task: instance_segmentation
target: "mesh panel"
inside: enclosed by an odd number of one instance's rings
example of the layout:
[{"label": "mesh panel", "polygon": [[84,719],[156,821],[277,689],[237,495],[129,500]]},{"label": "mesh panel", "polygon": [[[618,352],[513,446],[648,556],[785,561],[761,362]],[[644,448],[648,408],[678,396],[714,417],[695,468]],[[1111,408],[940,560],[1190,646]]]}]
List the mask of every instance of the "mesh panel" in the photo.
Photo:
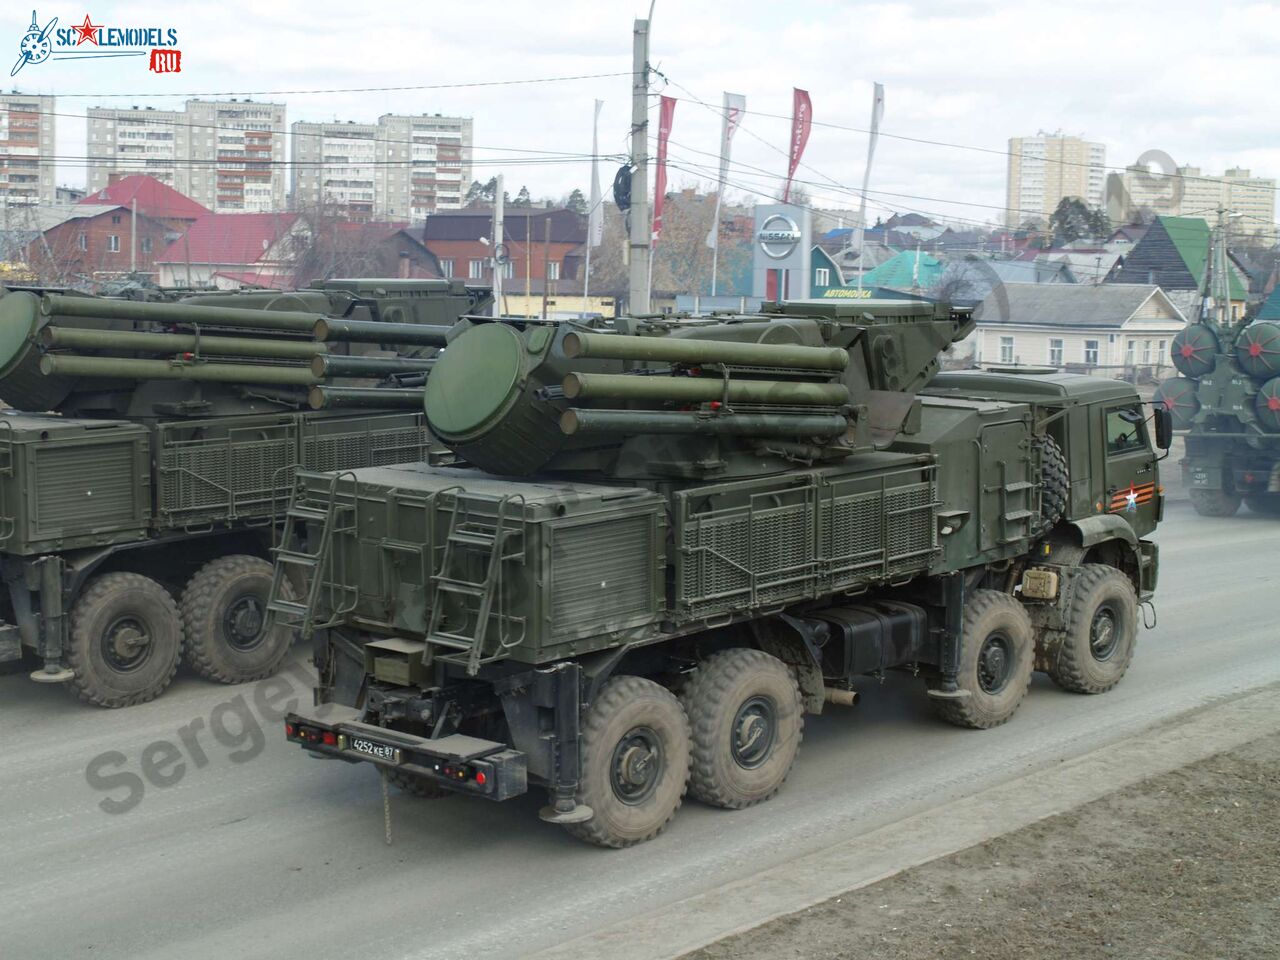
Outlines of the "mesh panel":
[{"label": "mesh panel", "polygon": [[[165,436],[158,457],[158,498],[160,514],[170,520],[188,523],[266,515],[287,502],[293,479],[294,442],[292,429],[274,427],[256,431],[232,432],[230,436],[174,441]],[[262,433],[274,435],[263,438]]]}]

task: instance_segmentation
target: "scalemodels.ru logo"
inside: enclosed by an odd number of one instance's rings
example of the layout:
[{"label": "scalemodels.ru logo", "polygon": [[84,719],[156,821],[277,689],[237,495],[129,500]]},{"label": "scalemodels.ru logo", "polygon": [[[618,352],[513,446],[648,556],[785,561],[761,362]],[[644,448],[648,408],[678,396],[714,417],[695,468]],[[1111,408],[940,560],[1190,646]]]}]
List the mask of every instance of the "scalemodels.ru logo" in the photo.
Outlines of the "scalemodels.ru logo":
[{"label": "scalemodels.ru logo", "polygon": [[11,72],[12,77],[28,64],[39,64],[49,60],[139,57],[149,56],[149,70],[158,73],[175,73],[181,71],[181,51],[177,49],[177,32],[175,28],[120,26],[93,23],[88,13],[79,25],[57,29],[58,17],[53,17],[42,27],[33,9],[31,24],[19,43],[20,55]]}]

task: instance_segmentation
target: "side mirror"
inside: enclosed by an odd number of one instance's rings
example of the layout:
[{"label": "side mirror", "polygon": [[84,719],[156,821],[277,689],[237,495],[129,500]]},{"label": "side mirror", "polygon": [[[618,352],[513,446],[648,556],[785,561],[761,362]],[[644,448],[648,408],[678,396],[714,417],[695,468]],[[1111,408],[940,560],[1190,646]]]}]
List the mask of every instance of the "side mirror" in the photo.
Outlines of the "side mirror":
[{"label": "side mirror", "polygon": [[1173,421],[1172,412],[1162,404],[1158,404],[1154,407],[1153,414],[1156,446],[1160,449],[1167,451],[1171,448],[1173,437]]}]

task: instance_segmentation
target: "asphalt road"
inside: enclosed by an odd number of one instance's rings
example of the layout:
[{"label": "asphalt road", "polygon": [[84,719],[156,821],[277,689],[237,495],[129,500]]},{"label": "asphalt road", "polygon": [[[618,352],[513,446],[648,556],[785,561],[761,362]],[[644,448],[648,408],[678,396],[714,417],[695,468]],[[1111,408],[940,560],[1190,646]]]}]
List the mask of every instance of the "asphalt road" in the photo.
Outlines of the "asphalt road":
[{"label": "asphalt road", "polygon": [[[1156,627],[1143,633],[1131,672],[1117,690],[1096,699],[1060,693],[1041,676],[1013,722],[986,733],[954,730],[931,719],[921,685],[909,678],[864,685],[862,706],[809,719],[799,762],[781,796],[758,808],[730,814],[689,802],[660,839],[626,852],[589,849],[536,818],[538,795],[500,805],[457,798],[427,802],[392,794],[393,846],[384,845],[380,784],[371,769],[311,758],[285,743],[279,723],[267,719],[288,695],[305,697],[300,657],[273,687],[220,687],[183,675],[159,701],[119,712],[78,706],[60,689],[32,684],[22,675],[0,676],[0,953],[10,958],[264,958],[520,956],[663,905],[1110,742],[1188,709],[1280,680],[1280,523],[1244,513],[1230,521],[1199,518],[1184,501],[1173,503],[1160,533],[1163,565]],[[119,780],[108,790],[91,787],[85,772],[96,762],[97,775]],[[109,814],[104,800],[128,809]]]}]

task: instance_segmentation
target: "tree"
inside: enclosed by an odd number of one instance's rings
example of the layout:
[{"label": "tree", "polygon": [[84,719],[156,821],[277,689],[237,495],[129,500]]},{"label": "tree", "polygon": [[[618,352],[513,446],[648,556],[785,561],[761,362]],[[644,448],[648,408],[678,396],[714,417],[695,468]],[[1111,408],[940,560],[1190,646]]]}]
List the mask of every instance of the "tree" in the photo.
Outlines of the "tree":
[{"label": "tree", "polygon": [[525,208],[530,207],[532,203],[530,194],[527,186],[522,185],[514,200],[511,205],[514,207]]},{"label": "tree", "polygon": [[1064,197],[1060,202],[1050,218],[1049,226],[1052,231],[1054,245],[1062,245],[1083,238],[1104,238],[1110,234],[1111,230],[1109,219],[1102,209],[1089,207],[1082,199],[1074,197]]},{"label": "tree", "polygon": [[581,215],[588,214],[588,209],[586,200],[580,189],[575,188],[569,195],[565,205],[566,208]]}]

